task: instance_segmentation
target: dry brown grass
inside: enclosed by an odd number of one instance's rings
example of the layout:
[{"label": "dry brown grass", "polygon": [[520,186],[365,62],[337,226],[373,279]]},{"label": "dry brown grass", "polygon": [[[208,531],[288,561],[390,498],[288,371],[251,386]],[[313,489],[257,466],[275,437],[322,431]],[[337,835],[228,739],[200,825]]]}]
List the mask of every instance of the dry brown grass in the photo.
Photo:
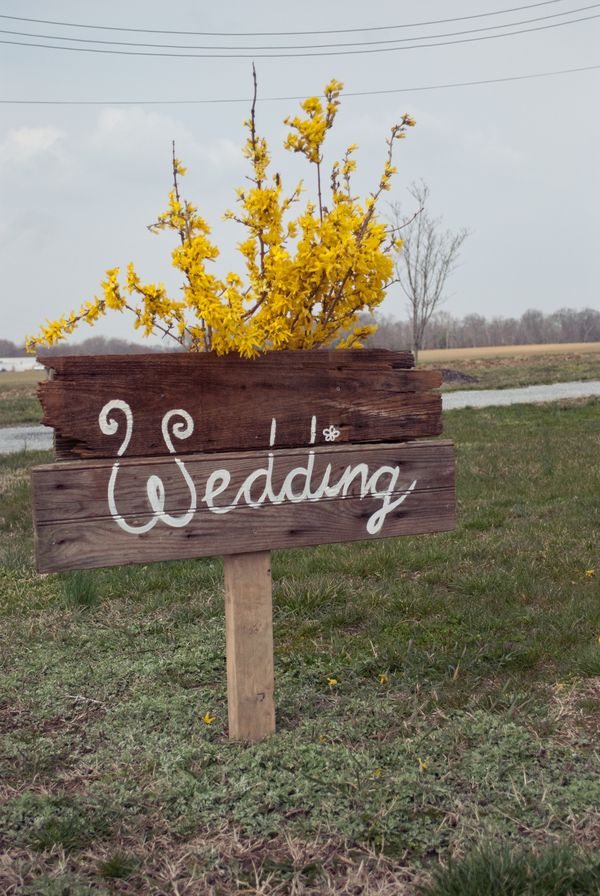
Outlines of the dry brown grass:
[{"label": "dry brown grass", "polygon": [[419,361],[423,364],[443,364],[456,360],[473,360],[489,358],[511,358],[550,355],[548,356],[600,353],[600,343],[590,343],[539,344],[531,345],[500,346],[450,349],[442,350],[424,350],[419,355]]},{"label": "dry brown grass", "polygon": [[[46,380],[46,369],[38,370],[34,369],[25,371],[0,371],[0,388],[3,386],[9,386],[13,387],[18,386],[30,387],[38,383]],[[28,392],[32,391],[29,388]]]},{"label": "dry brown grass", "polygon": [[[80,883],[86,880],[90,894],[106,887],[112,892],[130,896],[143,893],[147,896],[237,896],[244,894],[263,896],[409,896],[428,876],[408,871],[402,863],[392,861],[372,852],[354,851],[344,841],[326,840],[305,841],[285,836],[267,840],[245,840],[232,829],[197,836],[183,842],[176,842],[172,837],[139,831],[136,837],[126,833],[112,842],[108,851],[102,844],[79,855],[76,862],[59,846],[40,854],[21,849],[11,849],[0,855],[0,892],[5,896],[16,896],[42,877],[66,882],[76,874]],[[118,878],[107,877],[105,870],[117,855],[130,863],[131,871]],[[160,827],[160,819],[155,819],[154,831]]]},{"label": "dry brown grass", "polygon": [[14,470],[0,470],[0,495],[6,492],[16,484],[22,481],[29,476],[29,468],[18,468]]},{"label": "dry brown grass", "polygon": [[600,707],[600,676],[594,676],[589,678],[567,682],[558,682],[553,689],[552,700],[556,738],[563,742],[577,744],[582,737],[597,738],[598,722]]}]

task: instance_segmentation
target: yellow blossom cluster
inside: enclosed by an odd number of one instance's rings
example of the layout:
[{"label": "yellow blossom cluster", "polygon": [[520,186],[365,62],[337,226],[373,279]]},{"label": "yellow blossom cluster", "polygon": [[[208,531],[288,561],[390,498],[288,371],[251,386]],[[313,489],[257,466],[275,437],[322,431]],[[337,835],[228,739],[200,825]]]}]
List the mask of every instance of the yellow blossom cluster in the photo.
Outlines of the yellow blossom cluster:
[{"label": "yellow blossom cluster", "polygon": [[255,116],[256,90],[250,118],[244,123],[249,134],[243,151],[252,168],[248,186],[237,190],[237,208],[224,216],[240,224],[246,236],[238,245],[245,267],[244,277],[232,272],[221,278],[209,269],[220,253],[210,239],[210,227],[191,203],[181,197],[179,184],[186,171],[172,149],[173,183],[166,210],[150,228],[154,232],[175,231],[179,241],[172,253],[172,265],[185,276],[179,298],[171,298],[162,283],[143,283],[131,263],[122,286],[119,268],[108,269],[100,294],[77,311],[41,327],[40,335],[28,338],[27,346],[32,352],[37,345],[52,346],[74,331],[80,322],[91,324],[110,310],[128,311],[134,315],[134,326],[147,336],[156,332],[171,337],[191,351],[235,352],[249,358],[267,350],[316,348],[337,341],[338,347],[356,347],[375,327],[359,325],[359,315],[380,305],[393,274],[393,253],[402,246],[392,229],[376,217],[376,204],[396,170],[392,163],[393,144],[416,122],[407,114],[391,129],[383,171],[376,190],[362,202],[352,194],[351,183],[356,145],[349,146],[341,162],[333,163],[327,205],[323,201],[321,174],[324,141],[335,120],[343,85],[334,79],[324,88],[324,100],[313,96],[300,104],[304,115],[284,120],[291,129],[283,146],[290,151],[301,153],[316,170],[317,202],[309,200],[294,218],[289,210],[301,202],[302,182],[286,196],[278,173],[270,174],[270,155],[266,140],[257,134]]}]

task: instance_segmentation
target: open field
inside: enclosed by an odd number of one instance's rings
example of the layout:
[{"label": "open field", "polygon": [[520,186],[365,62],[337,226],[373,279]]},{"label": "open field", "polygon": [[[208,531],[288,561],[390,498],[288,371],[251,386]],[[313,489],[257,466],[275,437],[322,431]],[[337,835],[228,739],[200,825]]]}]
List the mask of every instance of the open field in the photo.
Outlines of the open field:
[{"label": "open field", "polygon": [[229,744],[227,737],[221,561],[217,559],[38,577],[33,570],[27,467],[48,455],[0,457],[0,783],[0,893],[44,896],[98,894],[337,894],[457,896],[596,896],[600,891],[600,757],[597,738],[600,715],[600,425],[600,402],[451,412],[446,417],[446,434],[457,442],[459,529],[450,534],[277,552],[273,563],[278,735],[253,747]]},{"label": "open field", "polygon": [[39,423],[41,419],[41,409],[36,396],[37,383],[45,379],[45,371],[35,370],[20,372],[0,371],[0,426],[13,425],[29,423]]},{"label": "open field", "polygon": [[444,391],[471,389],[500,389],[561,382],[600,380],[600,344],[596,343],[579,344],[514,346],[422,352],[419,357],[419,366],[443,369],[445,377]]},{"label": "open field", "polygon": [[423,350],[420,354],[420,358],[424,364],[436,364],[444,365],[448,362],[503,358],[515,358],[545,355],[565,355],[600,354],[600,343],[558,343],[556,344],[546,344],[511,346],[487,346],[483,347],[436,350]]},{"label": "open field", "polygon": [[46,379],[46,370],[28,370],[26,371],[0,371],[0,388],[11,387],[30,387],[34,389],[37,383]]}]

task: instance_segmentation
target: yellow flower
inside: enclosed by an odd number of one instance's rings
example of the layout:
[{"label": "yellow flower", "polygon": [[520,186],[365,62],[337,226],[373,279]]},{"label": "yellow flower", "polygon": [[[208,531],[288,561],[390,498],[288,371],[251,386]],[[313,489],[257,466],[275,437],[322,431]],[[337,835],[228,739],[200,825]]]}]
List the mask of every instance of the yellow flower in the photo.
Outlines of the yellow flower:
[{"label": "yellow flower", "polygon": [[130,312],[134,326],[147,336],[157,333],[171,338],[190,351],[212,351],[220,355],[233,352],[249,358],[269,350],[318,348],[335,342],[339,348],[359,347],[375,327],[359,323],[365,308],[372,312],[382,303],[394,273],[393,257],[400,244],[387,224],[377,218],[377,201],[388,190],[396,170],[392,162],[393,145],[415,122],[407,113],[391,129],[381,175],[374,190],[362,201],[356,196],[351,183],[356,164],[352,155],[358,147],[351,143],[341,161],[335,161],[329,179],[322,170],[324,142],[336,119],[343,84],[334,79],[325,86],[322,97],[312,96],[300,104],[300,114],[284,120],[290,129],[283,147],[304,156],[310,165],[318,201],[305,201],[295,218],[290,210],[302,200],[302,181],[286,193],[279,174],[270,172],[271,157],[267,141],[257,133],[254,111],[245,123],[248,136],[242,152],[250,167],[247,185],[236,190],[235,210],[224,215],[246,230],[238,246],[243,271],[219,276],[210,265],[219,255],[219,248],[210,241],[211,230],[194,205],[180,195],[178,178],[187,173],[180,160],[172,155],[172,182],[165,209],[150,228],[153,233],[170,231],[176,244],[171,253],[172,265],[184,276],[181,289],[173,299],[162,283],[144,282],[130,263],[122,283],[118,267],[107,269],[100,294],[68,315],[41,327],[40,334],[28,338],[27,349],[34,352],[36,345],[56,345],[83,322],[91,325],[109,311]]},{"label": "yellow flower", "polygon": [[421,772],[425,772],[427,770],[428,766],[427,762],[420,757],[418,757],[419,768]]},{"label": "yellow flower", "polygon": [[595,575],[595,569],[591,568],[593,569],[589,569],[585,570],[585,576],[589,578],[594,577]]},{"label": "yellow flower", "polygon": [[338,680],[334,677],[327,677],[327,684],[328,684],[330,688],[337,686],[338,682]]},{"label": "yellow flower", "polygon": [[382,772],[381,768],[376,768],[373,773],[373,777],[376,778],[380,778],[382,773]]},{"label": "yellow flower", "polygon": [[208,710],[202,718],[202,721],[207,725],[212,725],[212,724],[215,720],[216,717],[210,715],[210,711],[209,713]]},{"label": "yellow flower", "polygon": [[379,683],[383,685],[387,683],[388,681],[388,677],[386,673],[380,673],[378,677]]}]

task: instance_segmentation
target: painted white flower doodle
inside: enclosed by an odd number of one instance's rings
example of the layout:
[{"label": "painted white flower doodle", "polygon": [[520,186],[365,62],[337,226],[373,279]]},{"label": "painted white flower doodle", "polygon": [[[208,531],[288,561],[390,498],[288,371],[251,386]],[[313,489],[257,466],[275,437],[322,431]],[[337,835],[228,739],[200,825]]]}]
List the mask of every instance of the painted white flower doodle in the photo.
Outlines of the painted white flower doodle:
[{"label": "painted white flower doodle", "polygon": [[334,442],[340,435],[340,431],[331,424],[329,427],[323,430],[323,434],[326,442]]}]

